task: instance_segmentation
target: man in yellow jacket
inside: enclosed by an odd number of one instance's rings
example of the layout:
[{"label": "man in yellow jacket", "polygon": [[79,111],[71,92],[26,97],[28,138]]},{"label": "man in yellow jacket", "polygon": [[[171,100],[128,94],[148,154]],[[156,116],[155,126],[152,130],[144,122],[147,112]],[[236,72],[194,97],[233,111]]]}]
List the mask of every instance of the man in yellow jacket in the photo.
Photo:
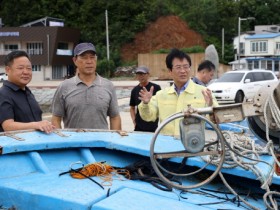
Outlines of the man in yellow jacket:
[{"label": "man in yellow jacket", "polygon": [[[177,49],[172,49],[170,53],[166,56],[166,65],[173,80],[173,85],[157,92],[155,96],[152,95],[153,91],[152,87],[149,92],[144,88],[141,90],[139,99],[142,101],[138,106],[139,111],[142,119],[149,121],[155,121],[158,117],[160,122],[161,122],[173,114],[181,111],[185,109],[189,105],[195,108],[200,108],[210,106],[217,106],[218,104],[216,100],[212,95],[210,90],[203,86],[196,84],[192,81],[190,76],[191,68],[191,60],[189,56],[183,52]],[[181,119],[176,119],[165,126],[161,131],[162,134],[170,135],[179,136],[179,120]]]}]

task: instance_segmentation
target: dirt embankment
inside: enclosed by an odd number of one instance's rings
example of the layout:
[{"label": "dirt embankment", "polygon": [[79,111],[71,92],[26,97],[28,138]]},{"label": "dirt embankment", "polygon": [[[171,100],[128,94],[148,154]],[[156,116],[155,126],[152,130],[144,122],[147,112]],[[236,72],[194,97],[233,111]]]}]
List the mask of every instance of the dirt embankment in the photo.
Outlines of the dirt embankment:
[{"label": "dirt embankment", "polygon": [[177,16],[167,16],[158,18],[155,22],[151,23],[143,32],[137,33],[133,42],[124,45],[121,50],[121,56],[123,61],[130,61],[137,60],[137,55],[141,53],[149,53],[155,50],[163,49],[180,48],[186,48],[194,46],[201,46],[206,47],[201,35],[194,31],[189,28],[186,22],[185,22]]}]

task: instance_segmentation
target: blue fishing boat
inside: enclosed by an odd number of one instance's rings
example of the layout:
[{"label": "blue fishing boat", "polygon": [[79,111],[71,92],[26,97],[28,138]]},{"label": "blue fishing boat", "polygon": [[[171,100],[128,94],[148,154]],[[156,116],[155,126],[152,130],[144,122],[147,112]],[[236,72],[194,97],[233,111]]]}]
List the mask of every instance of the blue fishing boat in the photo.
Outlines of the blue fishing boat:
[{"label": "blue fishing boat", "polygon": [[[261,122],[267,122],[267,118],[271,118],[271,122],[276,123],[272,111],[264,115],[267,98],[259,95],[260,106],[255,102],[210,108],[196,109],[190,107],[182,112],[173,115],[161,124],[155,133],[132,132],[84,129],[61,129],[51,134],[47,134],[37,131],[23,131],[5,132],[0,134],[0,209],[51,209],[100,210],[119,209],[123,210],[166,209],[278,209],[280,179],[276,172],[279,162],[275,164],[279,140],[279,128],[275,126],[266,126]],[[177,137],[159,134],[161,130],[166,124],[178,118],[182,118],[180,125],[181,136]],[[275,98],[279,108],[279,99],[280,86],[270,95]],[[213,114],[216,120],[215,124],[207,118],[204,114]],[[232,124],[233,120],[246,123]],[[205,121],[207,129],[204,133]],[[253,131],[251,134],[248,127]]]}]

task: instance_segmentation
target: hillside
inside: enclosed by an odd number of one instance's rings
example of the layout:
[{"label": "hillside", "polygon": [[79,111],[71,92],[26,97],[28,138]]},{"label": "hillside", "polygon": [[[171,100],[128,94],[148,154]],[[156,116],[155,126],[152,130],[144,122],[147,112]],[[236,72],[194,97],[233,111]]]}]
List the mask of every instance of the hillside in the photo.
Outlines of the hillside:
[{"label": "hillside", "polygon": [[177,16],[167,16],[158,18],[155,22],[151,23],[143,32],[136,34],[135,38],[132,43],[125,44],[121,50],[121,56],[123,61],[130,61],[137,60],[137,55],[140,53],[149,53],[155,50],[163,49],[180,48],[186,48],[194,46],[201,46],[205,47],[206,45],[203,40],[201,35],[194,31],[189,28],[186,22],[185,22]]}]

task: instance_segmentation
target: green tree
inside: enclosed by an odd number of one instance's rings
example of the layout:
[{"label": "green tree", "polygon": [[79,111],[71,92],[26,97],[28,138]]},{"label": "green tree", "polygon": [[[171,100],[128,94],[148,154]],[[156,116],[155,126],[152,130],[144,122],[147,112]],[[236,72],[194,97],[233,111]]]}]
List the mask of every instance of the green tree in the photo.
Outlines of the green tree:
[{"label": "green tree", "polygon": [[278,11],[280,4],[280,0],[209,0],[144,0],[140,1],[128,0],[94,0],[96,1],[88,0],[0,0],[0,16],[6,26],[18,26],[41,18],[47,16],[63,19],[66,26],[78,28],[81,32],[81,41],[88,41],[92,42],[97,46],[98,54],[100,60],[106,59],[106,39],[105,10],[108,10],[109,28],[110,58],[116,66],[121,64],[119,52],[123,44],[130,42],[134,39],[136,33],[144,30],[150,22],[155,21],[159,16],[173,15],[177,15],[187,22],[190,27],[196,31],[202,34],[207,44],[214,44],[218,50],[218,54],[221,56],[222,29],[224,28],[225,36],[225,53],[224,60],[219,59],[226,63],[232,60],[234,54],[232,45],[233,39],[237,35],[238,29],[238,17],[256,17],[255,21],[242,21],[241,31],[253,30],[254,25],[279,24],[280,18]]}]

